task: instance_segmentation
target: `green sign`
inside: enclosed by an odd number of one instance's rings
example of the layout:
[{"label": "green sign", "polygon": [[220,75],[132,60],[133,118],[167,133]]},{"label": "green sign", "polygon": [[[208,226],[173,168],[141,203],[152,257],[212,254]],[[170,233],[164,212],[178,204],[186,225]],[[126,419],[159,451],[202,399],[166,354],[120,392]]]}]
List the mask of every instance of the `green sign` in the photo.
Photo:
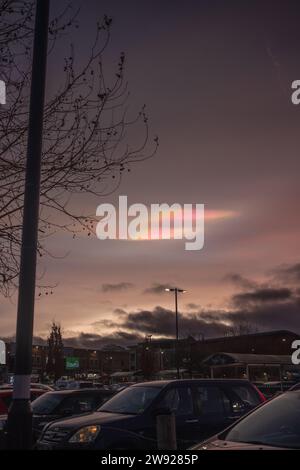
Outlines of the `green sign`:
[{"label": "green sign", "polygon": [[70,370],[71,369],[78,369],[79,367],[79,358],[75,357],[67,357],[66,360],[66,369]]}]

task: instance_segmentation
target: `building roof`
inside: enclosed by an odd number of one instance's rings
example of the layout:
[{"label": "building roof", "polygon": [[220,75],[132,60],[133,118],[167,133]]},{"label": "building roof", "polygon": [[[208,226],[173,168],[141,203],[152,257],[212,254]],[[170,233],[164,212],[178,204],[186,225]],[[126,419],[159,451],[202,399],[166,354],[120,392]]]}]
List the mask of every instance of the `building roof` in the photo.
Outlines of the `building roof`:
[{"label": "building roof", "polygon": [[273,364],[286,364],[292,365],[291,356],[285,355],[272,355],[250,354],[246,354],[228,353],[220,352],[209,356],[202,361],[203,364],[213,366],[235,364],[266,364],[264,365]]},{"label": "building roof", "polygon": [[270,336],[300,336],[299,334],[288,330],[271,330],[273,331],[268,331],[252,333],[248,334],[236,335],[232,335],[220,337],[213,337],[205,339],[201,341],[196,342],[198,343],[202,343],[202,342],[206,343],[220,341],[229,340],[233,340],[239,338],[259,337]]}]

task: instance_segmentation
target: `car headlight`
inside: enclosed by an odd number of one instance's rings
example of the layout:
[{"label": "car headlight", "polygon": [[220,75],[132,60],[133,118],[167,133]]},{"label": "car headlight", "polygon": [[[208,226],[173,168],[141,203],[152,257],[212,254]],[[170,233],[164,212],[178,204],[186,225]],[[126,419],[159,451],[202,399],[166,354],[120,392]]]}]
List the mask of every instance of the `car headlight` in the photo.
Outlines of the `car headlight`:
[{"label": "car headlight", "polygon": [[98,425],[92,425],[90,426],[86,426],[78,430],[69,440],[70,443],[89,443],[93,442],[96,438],[100,431],[100,426]]}]

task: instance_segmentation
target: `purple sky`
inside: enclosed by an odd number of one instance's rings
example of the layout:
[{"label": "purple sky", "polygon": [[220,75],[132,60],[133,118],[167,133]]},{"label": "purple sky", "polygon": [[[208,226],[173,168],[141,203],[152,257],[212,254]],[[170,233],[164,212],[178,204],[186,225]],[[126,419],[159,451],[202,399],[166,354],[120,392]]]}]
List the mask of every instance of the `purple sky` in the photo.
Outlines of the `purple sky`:
[{"label": "purple sky", "polygon": [[[160,148],[155,157],[133,168],[115,194],[103,200],[84,198],[79,203],[87,213],[94,212],[101,202],[116,202],[120,194],[128,195],[129,203],[204,203],[208,212],[218,215],[206,224],[204,250],[186,252],[182,241],[101,241],[82,236],[73,241],[68,234],[58,234],[48,240],[49,251],[62,258],[44,259],[39,271],[46,270],[45,279],[57,285],[52,296],[43,295],[36,303],[35,335],[45,335],[53,318],[61,322],[66,337],[79,337],[80,344],[101,344],[105,339],[125,343],[146,335],[174,335],[172,296],[159,289],[165,285],[177,285],[189,291],[180,298],[182,335],[203,333],[207,336],[221,334],[225,325],[247,319],[261,329],[286,328],[300,331],[299,285],[300,273],[299,241],[300,231],[299,208],[299,144],[300,108],[291,104],[291,81],[300,78],[300,8],[296,1],[193,1],[151,2],[111,0],[103,1],[86,0],[78,18],[80,27],[75,36],[64,38],[58,54],[50,58],[48,70],[48,88],[55,88],[60,58],[67,43],[73,41],[79,65],[88,52],[94,20],[106,13],[113,16],[112,40],[107,53],[108,66],[116,61],[120,51],[126,51],[126,74],[131,92],[130,103],[134,110],[146,102],[150,118],[151,131],[160,136]],[[0,299],[1,336],[15,334],[16,297],[9,301]],[[54,1],[53,14],[59,3]],[[224,212],[232,215],[221,218]],[[81,2],[73,1],[74,7]]]}]

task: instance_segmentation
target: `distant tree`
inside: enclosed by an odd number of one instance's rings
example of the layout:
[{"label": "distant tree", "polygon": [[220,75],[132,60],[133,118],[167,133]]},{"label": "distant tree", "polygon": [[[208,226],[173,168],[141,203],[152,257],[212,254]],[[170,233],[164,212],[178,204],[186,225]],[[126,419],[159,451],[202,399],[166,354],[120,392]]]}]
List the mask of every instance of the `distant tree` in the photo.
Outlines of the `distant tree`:
[{"label": "distant tree", "polygon": [[[113,71],[104,66],[104,54],[110,39],[112,19],[105,15],[102,20],[94,22],[95,38],[85,62],[79,67],[75,59],[75,46],[70,46],[70,51],[57,69],[57,83],[53,83],[47,94],[44,112],[44,133],[42,159],[40,213],[38,252],[40,256],[49,254],[45,246],[45,239],[58,230],[69,232],[73,238],[80,232],[90,235],[94,232],[95,220],[94,215],[84,213],[74,201],[80,195],[101,196],[108,195],[118,188],[124,173],[131,170],[133,164],[143,161],[155,153],[158,143],[156,137],[150,149],[146,149],[149,140],[148,119],[144,107],[130,115],[128,103],[129,94],[124,76],[125,54],[121,52]],[[0,0],[0,79],[6,83],[7,105],[0,105],[0,291],[7,297],[13,292],[18,280],[22,223],[26,148],[27,142],[34,13],[35,2],[31,0]],[[67,29],[80,28],[77,20],[78,14],[68,8],[49,22],[49,54],[57,50],[57,42],[59,38],[66,40]],[[133,134],[129,133],[133,125],[135,130]]]},{"label": "distant tree", "polygon": [[53,321],[50,331],[49,336],[47,340],[48,346],[48,353],[46,370],[49,375],[53,376],[55,380],[56,380],[62,376],[64,372],[64,353],[62,335],[61,330],[61,326]]},{"label": "distant tree", "polygon": [[257,326],[249,321],[245,320],[243,321],[238,322],[231,326],[227,326],[224,331],[225,331],[225,336],[237,336],[251,334],[257,333],[259,330]]}]

